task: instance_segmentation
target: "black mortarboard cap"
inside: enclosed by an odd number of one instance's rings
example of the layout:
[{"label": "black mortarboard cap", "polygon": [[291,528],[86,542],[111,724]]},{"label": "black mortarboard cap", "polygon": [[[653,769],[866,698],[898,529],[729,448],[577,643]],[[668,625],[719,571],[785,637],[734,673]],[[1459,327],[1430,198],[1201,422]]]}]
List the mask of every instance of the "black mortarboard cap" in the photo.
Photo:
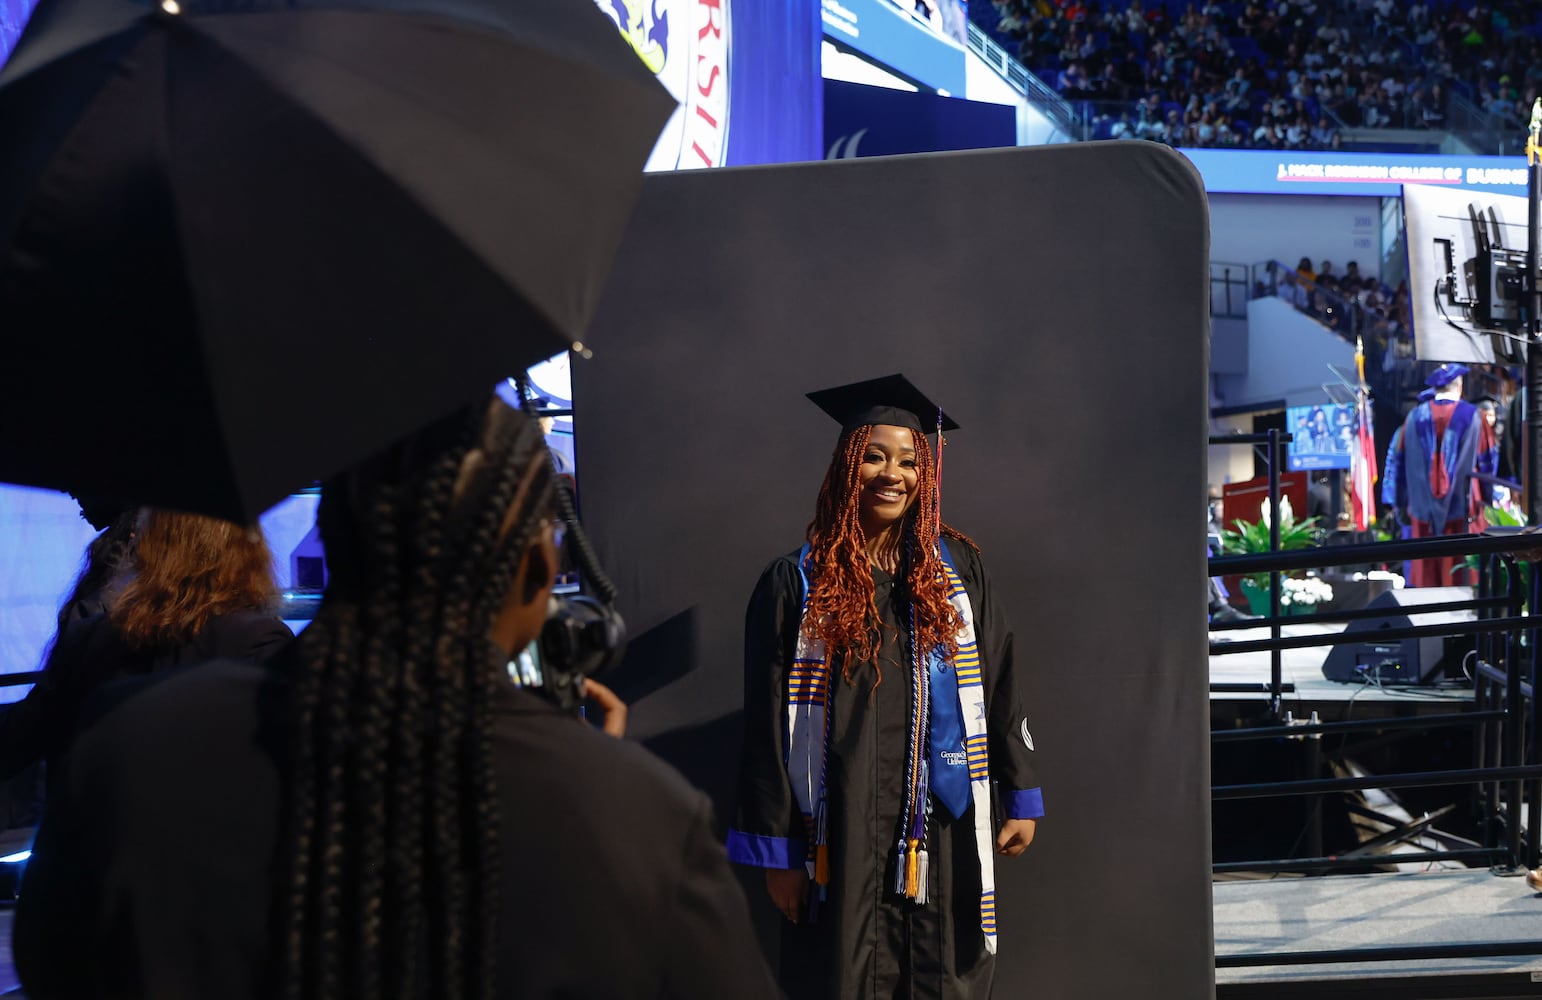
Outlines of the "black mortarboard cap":
[{"label": "black mortarboard cap", "polygon": [[[939,407],[900,374],[896,374],[808,393],[807,397],[841,425],[844,431],[865,425],[882,424],[906,427],[924,434],[936,431],[939,419]],[[944,412],[940,417],[943,431],[956,430],[959,425]]]}]

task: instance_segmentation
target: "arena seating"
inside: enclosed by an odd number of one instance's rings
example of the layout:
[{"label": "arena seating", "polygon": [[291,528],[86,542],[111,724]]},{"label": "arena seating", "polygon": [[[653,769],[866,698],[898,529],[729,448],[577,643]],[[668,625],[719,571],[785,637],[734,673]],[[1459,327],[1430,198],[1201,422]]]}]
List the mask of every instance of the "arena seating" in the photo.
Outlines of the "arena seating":
[{"label": "arena seating", "polygon": [[1341,147],[1345,130],[1353,130],[1357,150],[1369,150],[1364,129],[1428,130],[1428,152],[1437,151],[1442,133],[1460,126],[1464,135],[1521,129],[1542,84],[1542,5],[1513,0],[1470,5],[1379,0],[1280,0],[1270,3],[1211,0],[1111,0],[970,0],[970,16],[1078,108],[1093,138],[1147,138],[1175,145],[1321,149]]}]

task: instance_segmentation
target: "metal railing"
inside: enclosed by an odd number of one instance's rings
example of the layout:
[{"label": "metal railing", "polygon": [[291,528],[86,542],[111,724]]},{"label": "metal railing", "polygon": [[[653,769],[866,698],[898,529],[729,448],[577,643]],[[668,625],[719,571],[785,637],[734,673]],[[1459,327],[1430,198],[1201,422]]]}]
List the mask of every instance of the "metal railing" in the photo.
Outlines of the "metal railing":
[{"label": "metal railing", "polygon": [[[1265,434],[1210,436],[1208,444],[1213,445],[1248,445],[1265,444],[1268,473],[1268,504],[1271,512],[1279,512],[1281,446],[1292,441],[1292,436],[1277,429],[1271,429]],[[1269,585],[1270,602],[1267,622],[1272,640],[1278,642],[1281,638],[1280,604],[1281,568],[1265,567],[1270,576]],[[1271,649],[1270,676],[1270,713],[1278,717],[1282,691],[1281,649]],[[1270,518],[1270,556],[1280,555],[1280,516]],[[1209,577],[1225,576],[1229,572],[1224,566],[1217,572],[1216,561],[1227,557],[1212,557]],[[1265,623],[1252,622],[1254,628]],[[1212,654],[1216,644],[1212,643]]]},{"label": "metal railing", "polygon": [[1247,315],[1247,303],[1252,296],[1252,269],[1246,264],[1222,261],[1211,261],[1209,265],[1210,271],[1210,312],[1212,316],[1245,319]]},{"label": "metal railing", "polygon": [[[1542,713],[1537,710],[1534,693],[1542,687],[1542,653],[1536,609],[1542,608],[1542,570],[1523,575],[1516,553],[1535,553],[1542,545],[1542,537],[1517,534],[1469,535],[1279,551],[1279,518],[1272,518],[1270,552],[1210,558],[1209,575],[1269,573],[1270,605],[1266,619],[1212,626],[1211,631],[1268,626],[1269,639],[1210,643],[1212,657],[1268,650],[1270,656],[1269,715],[1274,725],[1212,732],[1212,744],[1302,738],[1314,778],[1212,786],[1212,801],[1332,794],[1377,789],[1474,786],[1485,819],[1485,844],[1459,849],[1373,855],[1369,845],[1331,855],[1322,852],[1320,831],[1307,857],[1226,862],[1213,865],[1214,872],[1325,872],[1395,862],[1486,864],[1514,871],[1542,863]],[[1449,636],[1475,636],[1474,698],[1472,711],[1408,718],[1299,723],[1281,715],[1282,681],[1279,657],[1283,649]],[[1279,604],[1281,574],[1289,571],[1449,556],[1477,556],[1478,583],[1474,599],[1409,606],[1409,618],[1434,612],[1474,610],[1477,619],[1285,638],[1283,624],[1339,623],[1392,616],[1385,610],[1361,609],[1282,617]],[[1321,766],[1320,738],[1326,734],[1374,733],[1472,727],[1475,765],[1468,768],[1330,778],[1315,776]],[[1253,952],[1217,956],[1216,967],[1392,961],[1449,957],[1489,957],[1542,954],[1541,940],[1473,942],[1455,946],[1418,946],[1289,952]],[[1278,509],[1281,431],[1266,434],[1211,437],[1210,444],[1268,443],[1270,509]],[[1384,835],[1386,843],[1410,840],[1431,821],[1426,818]],[[1503,828],[1502,844],[1493,832]]]},{"label": "metal railing", "polygon": [[1445,128],[1478,154],[1505,155],[1522,151],[1513,138],[1523,133],[1525,111],[1517,110],[1515,123],[1507,123],[1480,107],[1453,88],[1447,97]]},{"label": "metal railing", "polygon": [[1066,100],[992,39],[986,32],[971,21],[967,25],[966,46],[993,69],[1048,119],[1055,129],[1072,141],[1084,141],[1089,134]]}]

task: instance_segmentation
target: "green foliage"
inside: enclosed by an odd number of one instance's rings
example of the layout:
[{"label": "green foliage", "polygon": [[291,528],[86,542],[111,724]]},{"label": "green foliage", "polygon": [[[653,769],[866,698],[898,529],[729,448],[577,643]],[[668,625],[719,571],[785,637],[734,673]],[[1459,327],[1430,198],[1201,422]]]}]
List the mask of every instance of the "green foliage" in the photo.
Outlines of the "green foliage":
[{"label": "green foliage", "polygon": [[[1270,526],[1263,521],[1249,522],[1238,520],[1233,522],[1234,527],[1222,532],[1222,546],[1224,554],[1260,553],[1271,551],[1270,538]],[[1312,517],[1298,522],[1287,512],[1280,525],[1280,550],[1285,551],[1309,548],[1318,544],[1318,518]]]},{"label": "green foliage", "polygon": [[[1267,518],[1252,522],[1240,520],[1233,521],[1233,527],[1222,531],[1222,554],[1239,554],[1266,553],[1271,551],[1270,536],[1270,525]],[[1279,551],[1286,551],[1310,548],[1319,544],[1320,532],[1316,516],[1297,521],[1288,501],[1282,501],[1279,531]],[[1245,578],[1260,590],[1268,590],[1269,575],[1262,572]]]},{"label": "green foliage", "polygon": [[1485,517],[1488,524],[1492,526],[1503,527],[1525,527],[1525,519],[1498,507],[1490,506],[1485,509]]},{"label": "green foliage", "polygon": [[1250,523],[1239,519],[1233,522],[1233,527],[1223,530],[1221,536],[1223,554],[1238,554],[1270,551],[1270,530],[1268,525],[1260,521]]}]

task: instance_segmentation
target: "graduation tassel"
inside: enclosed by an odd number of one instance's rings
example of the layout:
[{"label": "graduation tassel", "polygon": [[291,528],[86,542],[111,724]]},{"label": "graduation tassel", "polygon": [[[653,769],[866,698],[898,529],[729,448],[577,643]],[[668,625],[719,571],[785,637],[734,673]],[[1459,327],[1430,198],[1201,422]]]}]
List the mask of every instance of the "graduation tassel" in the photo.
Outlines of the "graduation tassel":
[{"label": "graduation tassel", "polygon": [[940,536],[942,523],[940,509],[940,486],[942,470],[942,455],[944,446],[943,425],[944,414],[939,406],[937,413],[936,433],[937,441],[934,479],[938,497],[935,524],[936,533]]},{"label": "graduation tassel", "polygon": [[[913,897],[917,905],[925,905],[928,897],[929,873],[929,855],[925,845],[926,839],[927,821],[932,813],[933,798],[923,791],[924,810],[916,825],[920,837],[916,842],[919,846],[917,854],[917,891]],[[929,762],[923,760],[921,772],[923,788],[929,788]]]},{"label": "graduation tassel", "polygon": [[912,839],[909,843],[909,847],[906,858],[905,871],[905,886],[904,895],[912,899],[916,897],[918,890],[918,870],[919,860],[918,853],[919,841]]},{"label": "graduation tassel", "polygon": [[907,881],[907,842],[902,838],[899,842],[897,854],[895,888],[895,893],[902,896],[906,895]]}]

